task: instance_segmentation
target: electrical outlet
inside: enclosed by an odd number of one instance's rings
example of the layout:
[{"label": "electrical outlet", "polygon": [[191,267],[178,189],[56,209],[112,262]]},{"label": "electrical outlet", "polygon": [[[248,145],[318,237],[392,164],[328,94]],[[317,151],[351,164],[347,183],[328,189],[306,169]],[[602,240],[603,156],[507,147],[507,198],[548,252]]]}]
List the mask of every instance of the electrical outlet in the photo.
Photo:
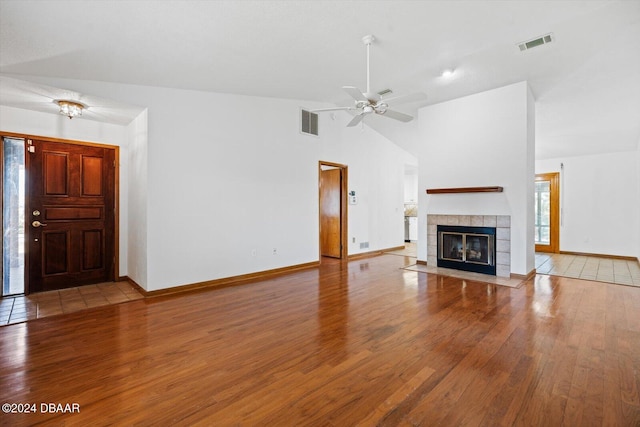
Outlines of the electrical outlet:
[{"label": "electrical outlet", "polygon": [[256,249],[252,249],[251,251],[251,255],[254,257],[257,256],[257,251]]},{"label": "electrical outlet", "polygon": [[352,239],[352,243],[355,243],[356,242],[356,238],[354,236]]}]

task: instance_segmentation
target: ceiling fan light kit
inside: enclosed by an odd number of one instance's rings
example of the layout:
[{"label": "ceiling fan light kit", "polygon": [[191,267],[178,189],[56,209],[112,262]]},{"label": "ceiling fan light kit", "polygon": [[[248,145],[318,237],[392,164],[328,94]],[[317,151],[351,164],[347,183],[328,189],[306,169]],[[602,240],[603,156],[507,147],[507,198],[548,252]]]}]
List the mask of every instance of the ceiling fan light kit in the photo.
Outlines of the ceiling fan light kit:
[{"label": "ceiling fan light kit", "polygon": [[382,95],[391,94],[391,89],[385,89],[377,93],[370,90],[370,46],[376,38],[372,35],[366,35],[361,39],[366,46],[367,61],[366,78],[366,91],[364,92],[357,88],[352,86],[343,86],[342,89],[354,99],[354,106],[328,108],[312,110],[312,112],[334,111],[338,110],[357,111],[357,115],[347,124],[347,127],[352,127],[357,125],[363,120],[364,116],[373,113],[381,116],[388,117],[403,122],[409,122],[414,118],[410,115],[389,109],[389,105],[397,105],[404,103],[420,101],[426,99],[426,94],[419,93],[389,98],[383,100]]}]

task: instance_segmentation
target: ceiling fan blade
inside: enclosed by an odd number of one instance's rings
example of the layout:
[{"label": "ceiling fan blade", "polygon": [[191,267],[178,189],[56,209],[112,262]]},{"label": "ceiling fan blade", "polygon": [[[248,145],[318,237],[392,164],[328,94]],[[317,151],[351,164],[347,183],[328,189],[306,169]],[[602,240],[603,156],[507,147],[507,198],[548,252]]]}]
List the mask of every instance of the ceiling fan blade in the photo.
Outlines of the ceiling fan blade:
[{"label": "ceiling fan blade", "polygon": [[348,110],[354,110],[357,108],[353,107],[333,107],[331,108],[326,108],[310,110],[309,111],[314,113],[321,112],[329,111]]},{"label": "ceiling fan blade", "polygon": [[357,101],[370,102],[367,98],[358,88],[350,86],[344,86],[341,88]]},{"label": "ceiling fan blade", "polygon": [[378,114],[397,120],[404,122],[408,122],[414,119],[413,118],[413,117],[407,114],[398,112],[396,111],[387,109],[384,113],[378,113]]},{"label": "ceiling fan blade", "polygon": [[427,95],[421,92],[410,94],[404,95],[383,99],[383,101],[389,105],[397,105],[414,102],[423,101],[427,99]]},{"label": "ceiling fan blade", "polygon": [[358,114],[360,115],[356,115],[347,125],[347,127],[351,127],[355,126],[360,123],[363,119],[365,115],[366,114]]}]

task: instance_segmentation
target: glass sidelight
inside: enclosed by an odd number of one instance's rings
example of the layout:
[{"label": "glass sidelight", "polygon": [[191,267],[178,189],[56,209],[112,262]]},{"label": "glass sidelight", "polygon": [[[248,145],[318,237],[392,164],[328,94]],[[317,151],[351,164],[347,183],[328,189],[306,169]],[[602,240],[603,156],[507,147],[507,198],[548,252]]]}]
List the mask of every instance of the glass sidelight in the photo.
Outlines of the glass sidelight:
[{"label": "glass sidelight", "polygon": [[551,224],[550,181],[539,181],[535,183],[535,244],[543,244],[548,245],[550,242],[550,226]]},{"label": "glass sidelight", "polygon": [[25,234],[25,223],[24,219],[25,203],[25,143],[23,139],[4,137],[2,141],[2,214],[3,229],[2,246],[2,296],[19,294],[24,293]]},{"label": "glass sidelight", "polygon": [[556,253],[559,249],[559,173],[536,174],[534,198],[534,229],[535,233],[534,240],[536,251]]}]

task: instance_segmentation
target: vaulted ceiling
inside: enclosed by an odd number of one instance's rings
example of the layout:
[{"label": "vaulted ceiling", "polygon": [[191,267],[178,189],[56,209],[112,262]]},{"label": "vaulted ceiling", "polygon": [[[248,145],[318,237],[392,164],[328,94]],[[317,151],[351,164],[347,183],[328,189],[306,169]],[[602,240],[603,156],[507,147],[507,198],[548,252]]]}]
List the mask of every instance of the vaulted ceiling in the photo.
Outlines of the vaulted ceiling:
[{"label": "vaulted ceiling", "polygon": [[[377,38],[371,48],[371,86],[375,91],[389,88],[397,95],[422,91],[428,95],[427,101],[397,109],[414,114],[416,108],[527,80],[536,100],[536,156],[543,158],[637,149],[640,135],[640,1],[343,1],[267,0],[223,1],[147,1],[125,0],[76,1],[0,0],[0,104],[57,113],[51,101],[57,90],[37,83],[39,77],[63,78],[168,87],[324,102],[330,105],[346,105],[350,100],[340,88],[348,84],[366,89],[366,57],[362,37],[371,33]],[[134,107],[100,99],[104,114],[92,118],[121,123],[138,110]],[[517,44],[552,32],[554,42],[521,53]],[[403,123],[378,118],[368,123],[384,134],[392,135]],[[450,80],[440,77],[446,67],[456,70]]]}]

